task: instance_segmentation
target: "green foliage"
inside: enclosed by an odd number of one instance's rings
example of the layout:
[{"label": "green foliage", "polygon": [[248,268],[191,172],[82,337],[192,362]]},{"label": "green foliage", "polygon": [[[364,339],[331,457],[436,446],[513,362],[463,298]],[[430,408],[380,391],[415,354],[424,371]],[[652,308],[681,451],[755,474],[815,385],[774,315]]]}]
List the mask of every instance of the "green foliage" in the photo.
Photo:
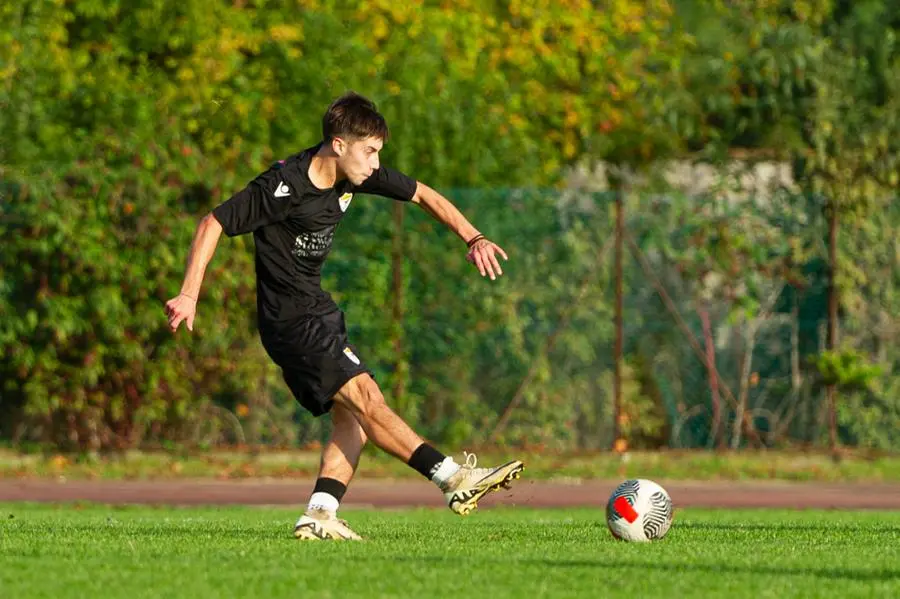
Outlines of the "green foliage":
[{"label": "green foliage", "polygon": [[817,368],[822,380],[822,384],[829,385],[837,385],[846,390],[863,389],[870,387],[874,381],[882,374],[882,369],[875,365],[867,363],[866,356],[855,350],[850,349],[839,351],[825,351],[818,355],[810,358],[809,362]]},{"label": "green foliage", "polygon": [[898,394],[900,387],[894,378],[887,388],[851,392],[844,395],[845,401],[839,406],[838,415],[839,422],[847,433],[847,439],[850,443],[879,450],[892,451],[896,449],[898,442],[898,431],[900,431],[900,402]]},{"label": "green foliage", "polygon": [[686,131],[688,146],[712,156],[730,148],[758,148],[783,155],[792,148],[804,147],[803,130],[809,102],[814,93],[812,79],[823,64],[826,39],[821,33],[822,20],[830,11],[828,0],[799,3],[780,0],[761,2],[678,2],[678,12],[694,42],[692,51],[685,56],[684,72],[693,101],[686,109],[692,128]]},{"label": "green foliage", "polygon": [[[3,312],[21,317],[4,319],[0,332],[4,410],[21,410],[29,427],[21,434],[74,447],[125,447],[148,441],[199,441],[195,427],[213,418],[212,399],[229,406],[229,396],[252,380],[255,384],[265,380],[258,367],[260,353],[245,306],[253,301],[252,270],[245,249],[225,248],[211,273],[229,272],[207,291],[208,309],[190,347],[176,342],[159,324],[161,304],[172,291],[171,270],[181,266],[177,248],[189,243],[193,222],[171,218],[171,206],[185,202],[176,188],[169,187],[162,199],[156,195],[166,188],[138,172],[114,172],[94,163],[62,173],[59,181],[15,181],[18,192],[6,200],[2,233],[10,240],[0,258],[0,267],[9,277],[3,293]],[[215,334],[216,327],[228,324],[235,330],[227,337]]]},{"label": "green foliage", "polygon": [[[251,239],[224,240],[206,276],[196,332],[173,337],[166,332],[161,303],[176,292],[195,221],[268,164],[319,140],[320,113],[335,95],[352,88],[376,99],[393,129],[384,160],[443,190],[512,256],[503,281],[482,282],[465,262],[458,242],[417,211],[408,210],[403,232],[396,230],[388,202],[360,197],[341,230],[323,281],[347,312],[352,336],[387,388],[406,388],[400,410],[429,437],[454,444],[484,440],[515,398],[503,442],[599,448],[609,443],[612,325],[611,262],[612,212],[608,196],[557,197],[564,166],[598,158],[637,169],[689,149],[711,157],[736,147],[758,148],[794,157],[805,191],[747,204],[663,194],[629,197],[628,226],[692,331],[699,335],[698,309],[711,316],[723,384],[745,389],[751,418],[773,444],[786,437],[815,440],[820,414],[813,365],[792,363],[792,353],[819,354],[824,281],[823,215],[835,208],[847,220],[840,237],[839,274],[846,345],[884,368],[864,397],[859,421],[842,407],[842,435],[892,444],[876,414],[893,410],[883,394],[895,384],[898,219],[885,205],[898,183],[896,2],[692,2],[644,1],[428,2],[273,0],[262,2],[38,0],[0,5],[0,235],[0,426],[5,437],[82,448],[117,448],[141,444],[302,443],[320,440],[327,428],[297,411],[255,335]],[[634,443],[664,445],[678,423],[687,444],[706,445],[710,437],[708,375],[638,264],[627,262],[626,405]],[[390,247],[396,241],[404,246],[402,324],[384,318],[394,297]],[[741,356],[749,356],[762,383],[750,385]]]}]

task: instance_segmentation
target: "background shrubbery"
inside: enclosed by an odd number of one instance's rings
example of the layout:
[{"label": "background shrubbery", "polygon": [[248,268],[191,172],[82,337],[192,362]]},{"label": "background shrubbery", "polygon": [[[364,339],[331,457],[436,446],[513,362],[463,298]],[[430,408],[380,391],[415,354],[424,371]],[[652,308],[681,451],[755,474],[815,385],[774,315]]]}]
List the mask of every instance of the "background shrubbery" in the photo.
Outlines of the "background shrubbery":
[{"label": "background shrubbery", "polygon": [[[609,164],[613,189],[625,192],[625,223],[644,260],[626,255],[622,430],[633,446],[822,443],[828,430],[828,385],[836,391],[840,442],[897,449],[900,411],[897,395],[898,213],[891,203],[897,183],[897,43],[900,3],[893,1],[723,2],[634,1],[426,2],[274,0],[258,2],[38,0],[0,6],[0,437],[16,444],[39,442],[66,448],[121,448],[147,444],[302,443],[321,437],[323,424],[299,413],[256,339],[251,238],[223,241],[207,274],[194,334],[168,334],[161,304],[178,290],[192,230],[199,218],[274,160],[318,142],[321,113],[333,97],[351,88],[374,98],[392,125],[384,160],[445,192],[511,254],[503,281],[487,285],[466,266],[460,244],[417,211],[377,198],[355,199],[326,269],[325,285],[347,312],[352,335],[398,410],[431,438],[451,444],[487,441],[505,412],[494,439],[562,448],[608,446],[612,441],[613,194],[602,185],[573,188],[572,167]],[[795,186],[730,199],[727,160],[736,156],[793,166]],[[666,159],[722,164],[720,186],[700,192],[678,191],[657,176]],[[672,305],[705,351],[714,353],[719,377],[714,382],[670,312]],[[828,343],[828,299],[833,281],[840,335]],[[657,293],[658,283],[672,296],[669,309]]]}]

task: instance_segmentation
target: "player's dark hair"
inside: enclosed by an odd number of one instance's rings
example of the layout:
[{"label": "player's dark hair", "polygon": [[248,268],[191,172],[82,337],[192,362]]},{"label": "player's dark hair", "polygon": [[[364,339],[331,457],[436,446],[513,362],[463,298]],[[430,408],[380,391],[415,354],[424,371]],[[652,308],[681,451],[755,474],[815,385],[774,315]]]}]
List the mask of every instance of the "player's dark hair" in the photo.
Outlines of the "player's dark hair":
[{"label": "player's dark hair", "polygon": [[322,128],[323,138],[326,142],[336,137],[348,138],[354,140],[363,139],[374,136],[386,141],[389,133],[385,118],[378,112],[374,103],[361,95],[351,91],[336,99],[328,108],[323,118]]}]

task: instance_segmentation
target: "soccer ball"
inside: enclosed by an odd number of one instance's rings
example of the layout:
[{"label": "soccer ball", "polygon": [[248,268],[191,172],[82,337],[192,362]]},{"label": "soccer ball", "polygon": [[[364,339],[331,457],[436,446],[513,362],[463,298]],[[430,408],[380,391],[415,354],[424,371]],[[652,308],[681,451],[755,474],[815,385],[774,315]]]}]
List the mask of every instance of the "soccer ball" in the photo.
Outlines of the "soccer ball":
[{"label": "soccer ball", "polygon": [[617,539],[634,542],[647,542],[662,539],[669,530],[673,517],[673,504],[667,492],[655,482],[644,479],[632,479],[624,482],[615,489],[609,499],[606,511],[607,523],[611,532]]}]

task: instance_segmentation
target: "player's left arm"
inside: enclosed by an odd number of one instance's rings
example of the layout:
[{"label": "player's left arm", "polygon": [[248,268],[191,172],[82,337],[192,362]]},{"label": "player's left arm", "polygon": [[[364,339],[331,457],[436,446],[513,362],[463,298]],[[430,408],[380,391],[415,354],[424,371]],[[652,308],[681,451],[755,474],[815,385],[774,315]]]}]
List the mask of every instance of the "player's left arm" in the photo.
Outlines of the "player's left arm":
[{"label": "player's left arm", "polygon": [[475,264],[482,276],[490,276],[491,280],[503,274],[497,255],[508,261],[507,253],[499,246],[488,239],[473,226],[453,203],[441,194],[423,183],[417,181],[416,190],[411,201],[418,205],[433,217],[447,226],[468,245],[467,261]]}]

